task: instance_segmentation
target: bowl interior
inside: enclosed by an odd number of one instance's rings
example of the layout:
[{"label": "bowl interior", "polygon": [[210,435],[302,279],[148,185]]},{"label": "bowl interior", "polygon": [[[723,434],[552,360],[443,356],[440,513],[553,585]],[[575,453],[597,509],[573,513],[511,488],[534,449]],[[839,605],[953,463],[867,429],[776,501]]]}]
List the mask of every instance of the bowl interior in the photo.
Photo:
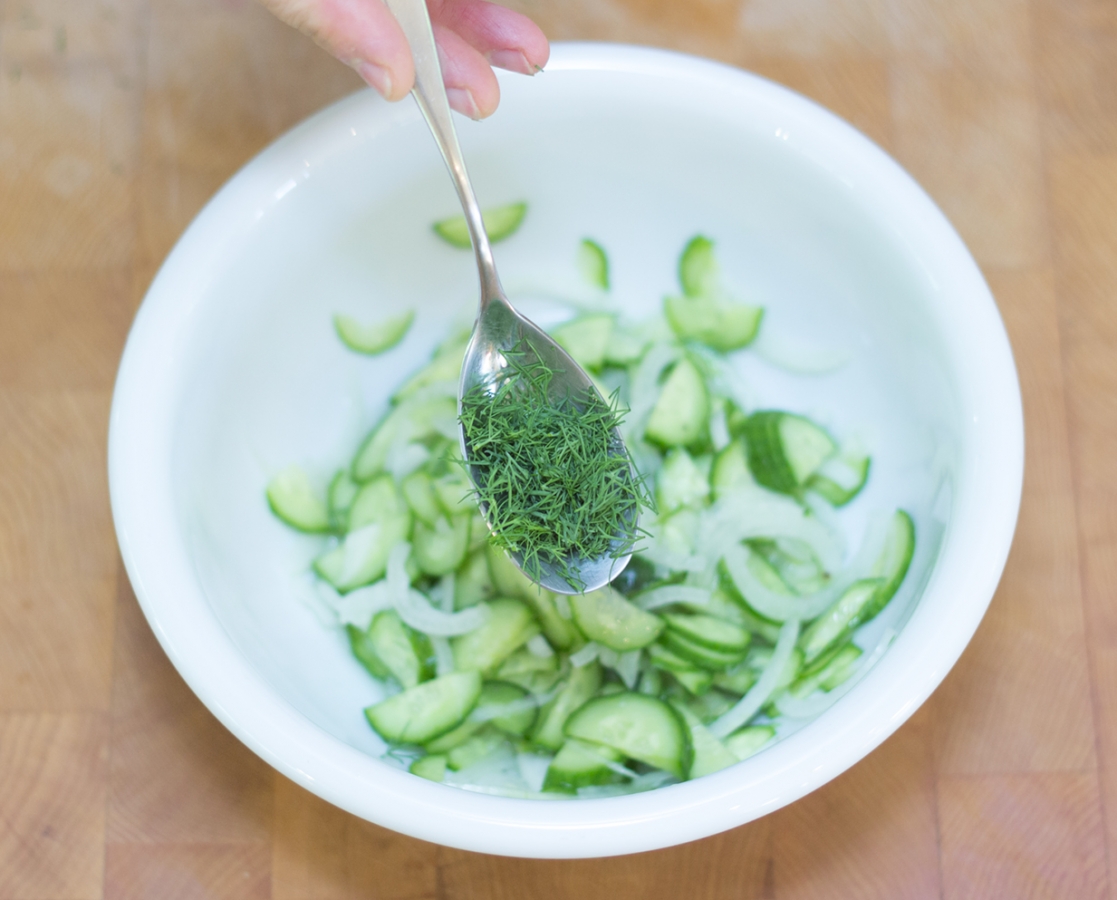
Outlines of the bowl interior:
[{"label": "bowl interior", "polygon": [[[379,755],[385,747],[364,721],[362,708],[380,698],[379,688],[349,654],[343,631],[317,614],[308,567],[324,540],[295,533],[272,516],[263,497],[267,481],[288,463],[301,463],[322,488],[385,410],[389,394],[450,333],[473,322],[477,290],[472,255],[440,242],[429,225],[458,211],[455,194],[427,129],[411,102],[390,106],[364,91],[322,112],[274,144],[229,183],[189,229],[152,286],[126,351],[115,402],[110,460],[116,523],[131,576],[157,635],[195,690],[248,743],[301,782],[355,811],[411,833],[478,849],[534,855],[595,855],[663,846],[743,822],[798,797],[854,762],[895,729],[941,680],[973,633],[1002,568],[1018,506],[1021,445],[1018,389],[1003,328],[975,265],[935,206],[887,156],[827,112],[767,82],[706,62],[634,48],[557,47],[549,72],[536,79],[502,78],[502,109],[484,124],[458,121],[461,140],[482,206],[525,200],[530,208],[521,230],[494,249],[511,300],[544,326],[570,315],[575,304],[603,305],[637,316],[651,314],[676,287],[676,261],[687,239],[700,232],[715,240],[726,283],[742,300],[766,307],[761,340],[737,358],[751,406],[801,411],[871,450],[874,468],[866,491],[838,515],[856,548],[869,512],[903,507],[916,519],[917,555],[901,593],[858,639],[870,651],[890,629],[901,635],[870,676],[817,722],[783,725],[780,744],[724,773],[654,793],[677,799],[679,826],[668,835],[649,819],[620,838],[553,850],[542,832],[509,838],[498,819],[514,807],[492,806],[471,833],[447,819],[443,830],[362,799],[347,771],[373,782],[385,765],[369,760],[313,768],[335,752],[311,730],[300,734],[300,762],[285,758],[287,719],[265,738],[266,719],[294,712],[360,754]],[[401,345],[374,359],[347,351],[332,330],[335,312],[370,320],[414,308],[416,322]],[[608,251],[614,288],[606,301],[582,284],[575,264],[577,243],[588,236]],[[636,809],[658,800],[625,799],[574,804],[588,810]],[[263,680],[249,690],[221,679],[225,666]],[[413,789],[438,807],[452,790],[425,784]],[[209,611],[225,636],[190,631]],[[255,722],[248,694],[267,706]],[[772,762],[793,746],[795,765]],[[732,806],[731,789],[752,793]]]}]

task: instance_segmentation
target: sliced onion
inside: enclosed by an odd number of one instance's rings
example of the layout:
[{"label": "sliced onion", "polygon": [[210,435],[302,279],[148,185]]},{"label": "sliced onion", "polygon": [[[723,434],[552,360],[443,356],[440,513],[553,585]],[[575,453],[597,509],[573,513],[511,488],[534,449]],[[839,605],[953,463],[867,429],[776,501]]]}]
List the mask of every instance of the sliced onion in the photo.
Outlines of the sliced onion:
[{"label": "sliced onion", "polygon": [[537,634],[527,641],[526,646],[529,652],[533,655],[540,658],[549,658],[554,656],[554,651],[547,639],[541,634]]},{"label": "sliced onion", "polygon": [[642,650],[634,650],[620,654],[615,670],[629,690],[634,690],[640,674]]},{"label": "sliced onion", "polygon": [[340,584],[346,584],[357,578],[381,537],[381,525],[377,521],[350,532],[343,541],[343,557],[339,580]]},{"label": "sliced onion", "polygon": [[641,594],[634,599],[635,604],[645,611],[649,611],[666,606],[681,603],[703,606],[708,605],[712,593],[709,589],[680,584],[656,588]]},{"label": "sliced onion", "polygon": [[[393,607],[392,595],[385,581],[380,581],[342,595],[335,594],[336,598],[333,605],[342,624],[351,624],[363,631],[368,628],[374,615],[379,612]],[[329,588],[323,581],[322,586]]]},{"label": "sliced onion", "polygon": [[430,636],[447,637],[470,633],[487,620],[487,608],[481,605],[471,607],[456,613],[448,613],[435,609],[423,594],[411,588],[405,565],[410,554],[410,544],[399,541],[389,553],[386,582],[396,611],[407,625]]},{"label": "sliced onion", "polygon": [[665,368],[675,361],[679,354],[679,347],[667,342],[660,342],[652,345],[645,353],[633,374],[630,390],[630,410],[621,429],[626,433],[626,438],[631,434],[642,433],[647,417],[651,414],[659,395],[659,378]]},{"label": "sliced onion", "polygon": [[454,660],[452,650],[448,640],[443,637],[430,637],[431,643],[435,655],[436,675],[439,677],[450,674],[454,671]]},{"label": "sliced onion", "polygon": [[799,632],[799,622],[793,619],[784,623],[780,630],[779,636],[771,657],[761,674],[760,678],[738,703],[713,722],[707,729],[717,738],[723,739],[751,720],[769,700],[794,649]]},{"label": "sliced onion", "polygon": [[598,659],[599,653],[604,648],[592,641],[568,657],[572,666],[576,668],[581,668],[589,664]]},{"label": "sliced onion", "polygon": [[819,592],[804,596],[779,592],[768,587],[753,573],[748,564],[750,549],[739,544],[727,550],[723,558],[726,570],[738,591],[743,596],[750,607],[764,617],[777,622],[784,622],[792,619],[801,620],[810,620],[820,615],[838,599],[851,581],[846,579],[839,580]]}]

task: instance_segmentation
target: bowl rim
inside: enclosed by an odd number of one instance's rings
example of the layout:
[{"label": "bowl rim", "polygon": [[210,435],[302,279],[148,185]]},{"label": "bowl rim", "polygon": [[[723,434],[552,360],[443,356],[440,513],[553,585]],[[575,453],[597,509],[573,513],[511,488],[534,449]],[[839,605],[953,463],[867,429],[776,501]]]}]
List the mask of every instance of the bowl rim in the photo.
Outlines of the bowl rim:
[{"label": "bowl rim", "polygon": [[1008,338],[991,294],[972,256],[938,207],[899,165],[852,126],[798,94],[741,69],[672,51],[606,43],[555,43],[547,70],[551,73],[587,71],[684,80],[696,90],[722,92],[738,103],[776,107],[794,122],[807,151],[824,135],[828,164],[838,177],[853,179],[877,206],[904,211],[906,228],[922,238],[921,252],[941,286],[946,312],[965,325],[946,334],[967,429],[960,481],[980,488],[980,497],[958,490],[938,560],[923,595],[937,598],[934,615],[921,600],[890,650],[837,706],[780,742],[781,749],[702,779],[627,797],[556,803],[489,796],[424,781],[380,762],[335,738],[292,709],[248,663],[213,614],[189,557],[175,509],[171,457],[174,417],[168,400],[184,376],[174,351],[175,334],[189,321],[206,280],[206,260],[228,251],[278,201],[275,186],[284,182],[341,139],[339,124],[355,109],[372,105],[384,127],[418,114],[359,92],[320,111],[264,149],[218,192],[179,239],[149,289],[130,332],[116,381],[110,418],[108,464],[113,519],[124,563],[145,617],[172,663],[198,697],[234,735],[281,773],[326,800],[360,817],[408,835],[467,850],[536,858],[600,857],[656,849],[708,836],[751,821],[813,791],[864,757],[907,720],[944,678],[969,642],[991,600],[1009,552],[1022,493],[1024,440],[1020,391]]}]

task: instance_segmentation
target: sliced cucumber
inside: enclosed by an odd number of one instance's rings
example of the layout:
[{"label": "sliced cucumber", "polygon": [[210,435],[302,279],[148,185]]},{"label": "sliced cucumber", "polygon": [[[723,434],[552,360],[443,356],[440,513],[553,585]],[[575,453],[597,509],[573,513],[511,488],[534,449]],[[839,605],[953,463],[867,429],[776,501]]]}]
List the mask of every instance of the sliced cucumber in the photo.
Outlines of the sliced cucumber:
[{"label": "sliced cucumber", "polygon": [[692,665],[715,672],[726,671],[741,662],[745,656],[745,652],[729,652],[716,650],[692,640],[672,629],[665,629],[660,640],[666,647],[678,656],[688,660]]},{"label": "sliced cucumber", "polygon": [[437,520],[433,528],[420,521],[415,523],[412,538],[412,552],[421,572],[425,574],[437,577],[456,570],[464,561],[468,550],[472,515],[467,514],[457,516],[451,521],[441,518]]},{"label": "sliced cucumber", "polygon": [[724,744],[736,757],[738,761],[743,761],[756,753],[771,741],[775,735],[775,728],[765,725],[747,726],[733,733],[724,740]]},{"label": "sliced cucumber", "polygon": [[623,692],[592,700],[576,711],[566,722],[565,735],[595,744],[610,747],[624,755],[668,772],[683,780],[689,772],[693,753],[688,728],[677,711],[663,700],[634,692]]},{"label": "sliced cucumber", "polygon": [[488,544],[487,555],[492,581],[498,594],[519,598],[528,603],[535,612],[544,634],[551,645],[560,650],[568,649],[581,639],[573,623],[560,615],[556,605],[555,595],[531,581],[503,550],[492,544]]},{"label": "sliced cucumber", "polygon": [[520,649],[508,658],[498,669],[495,677],[499,680],[513,683],[538,696],[549,692],[563,676],[563,671],[559,665],[558,656],[540,657],[525,649]]},{"label": "sliced cucumber", "polygon": [[785,412],[768,410],[754,413],[747,420],[745,430],[750,470],[758,482],[769,489],[788,494],[796,494],[815,472],[837,449],[835,442],[823,429],[805,417]]},{"label": "sliced cucumber", "polygon": [[866,618],[867,614],[873,610],[878,593],[885,582],[877,577],[857,581],[842,594],[829,609],[811,623],[803,633],[799,644],[808,665],[833,645],[849,636]]},{"label": "sliced cucumber", "polygon": [[558,750],[565,740],[564,727],[570,715],[593,697],[601,685],[602,673],[600,665],[596,661],[582,667],[572,669],[564,685],[556,696],[542,708],[532,734],[532,739],[535,743],[552,750]]},{"label": "sliced cucumber", "polygon": [[678,267],[678,279],[685,296],[693,298],[715,294],[721,289],[720,269],[714,251],[714,245],[711,240],[701,235],[697,235],[688,242],[680,256]]},{"label": "sliced cucumber", "polygon": [[914,554],[915,542],[915,529],[912,517],[903,510],[896,510],[890,521],[883,551],[873,567],[872,574],[884,580],[872,603],[865,611],[861,623],[869,620],[874,617],[883,609],[896,593],[907,574]]},{"label": "sliced cucumber", "polygon": [[409,311],[400,315],[391,317],[371,324],[364,324],[351,317],[343,315],[334,315],[335,329],[339,337],[346,346],[355,351],[371,355],[379,354],[395,346],[406,334],[414,319],[414,311]]},{"label": "sliced cucumber", "polygon": [[413,774],[431,781],[439,782],[443,781],[447,766],[447,758],[443,755],[428,755],[415,760],[408,769]]},{"label": "sliced cucumber", "polygon": [[574,793],[579,788],[593,785],[608,784],[618,781],[621,777],[609,764],[620,764],[623,760],[623,754],[609,747],[586,743],[574,738],[569,738],[564,743],[548,767],[542,790],[569,793]]},{"label": "sliced cucumber", "polygon": [[452,771],[457,771],[467,768],[488,756],[504,742],[505,738],[503,734],[494,728],[482,728],[480,731],[461,744],[447,752],[447,765]]},{"label": "sliced cucumber", "polygon": [[537,719],[538,709],[527,690],[519,685],[504,681],[490,681],[485,683],[473,714],[473,718],[483,718],[500,731],[513,736],[522,736],[530,730]]},{"label": "sliced cucumber", "polygon": [[675,679],[691,694],[695,696],[700,696],[706,693],[713,684],[714,674],[710,671],[697,668],[692,668],[687,670],[671,672]]},{"label": "sliced cucumber", "polygon": [[481,674],[474,672],[456,672],[418,685],[365,709],[365,714],[370,724],[385,740],[402,743],[425,743],[453,728],[465,719],[474,706],[480,694],[482,683]]},{"label": "sliced cucumber", "polygon": [[591,285],[605,291],[610,289],[609,265],[605,250],[593,240],[586,238],[581,241],[578,248],[577,265],[584,279]]},{"label": "sliced cucumber", "polygon": [[[527,203],[521,202],[492,208],[482,211],[482,220],[490,242],[495,243],[512,235],[521,225],[527,210]],[[470,249],[471,245],[470,233],[464,216],[458,215],[434,223],[432,227],[435,233],[452,246],[462,249]]]},{"label": "sliced cucumber", "polygon": [[715,500],[736,489],[754,484],[755,481],[749,469],[747,453],[743,441],[738,438],[733,440],[716,455],[713,462],[710,478],[712,492]]},{"label": "sliced cucumber", "polygon": [[432,527],[445,518],[445,513],[434,490],[433,480],[428,473],[420,469],[413,472],[404,478],[399,486],[410,508],[418,521]]},{"label": "sliced cucumber", "polygon": [[862,454],[843,454],[826,460],[807,481],[806,487],[818,494],[833,506],[840,507],[847,504],[858,495],[867,482],[870,470],[870,456]]},{"label": "sliced cucumber", "polygon": [[530,609],[521,601],[509,598],[499,598],[485,604],[489,612],[487,619],[480,627],[467,634],[452,638],[450,642],[453,654],[455,669],[459,671],[475,670],[484,673],[494,672],[502,662],[539,632],[539,626]]},{"label": "sliced cucumber", "polygon": [[693,642],[721,653],[730,654],[743,654],[748,647],[751,639],[751,633],[741,626],[725,620],[702,614],[690,614],[668,613],[663,616],[663,620],[671,631]]},{"label": "sliced cucumber", "polygon": [[332,525],[336,528],[344,530],[347,525],[352,504],[360,490],[360,485],[350,477],[348,470],[339,470],[331,481],[327,493],[329,514]]},{"label": "sliced cucumber", "polygon": [[721,285],[720,274],[711,240],[698,235],[690,241],[682,253],[679,264],[679,279],[684,295],[665,297],[665,314],[674,332],[681,338],[698,340],[716,350],[726,352],[744,347],[756,337],[764,309],[727,300]]},{"label": "sliced cucumber", "polygon": [[266,489],[267,500],[273,513],[286,523],[299,530],[311,533],[327,532],[332,528],[328,507],[317,494],[304,470],[295,464],[284,469],[271,480]]},{"label": "sliced cucumber", "polygon": [[697,716],[686,707],[679,704],[676,708],[684,720],[689,730],[693,753],[692,760],[688,773],[688,778],[693,779],[722,770],[739,762],[736,755],[732,752],[705,727]]},{"label": "sliced cucumber", "polygon": [[605,361],[607,365],[618,367],[626,367],[634,365],[641,359],[648,344],[647,339],[627,331],[626,332],[615,326],[610,341],[606,348]]},{"label": "sliced cucumber", "polygon": [[724,672],[718,672],[713,675],[713,685],[721,689],[729,691],[742,696],[755,684],[759,676],[758,671],[750,666],[746,662]]},{"label": "sliced cucumber", "polygon": [[836,647],[824,654],[802,673],[790,687],[789,692],[796,697],[806,697],[818,689],[829,691],[846,680],[854,673],[857,661],[862,655],[862,650],[850,642]]},{"label": "sliced cucumber", "polygon": [[579,317],[552,330],[551,335],[580,366],[597,372],[604,364],[614,325],[614,317],[606,314],[599,314]]},{"label": "sliced cucumber", "polygon": [[425,388],[438,384],[445,384],[454,396],[470,335],[466,333],[456,335],[438,348],[430,363],[409,378],[393,396],[393,401],[398,403],[403,401]]},{"label": "sliced cucumber", "polygon": [[645,435],[648,440],[667,447],[689,445],[698,440],[705,432],[709,406],[709,400],[704,378],[692,362],[684,357],[674,365],[663,384],[646,426]]},{"label": "sliced cucumber", "polygon": [[434,673],[430,662],[432,653],[429,641],[426,636],[412,630],[405,625],[395,611],[389,609],[374,616],[367,630],[362,632],[352,626],[347,628],[354,653],[370,672],[378,677],[393,677],[405,689],[413,687],[422,681],[429,679]]},{"label": "sliced cucumber", "polygon": [[656,491],[658,510],[661,516],[667,515],[685,506],[699,507],[704,506],[710,496],[709,465],[709,457],[705,458],[705,465],[698,464],[685,449],[678,447],[668,453],[663,464],[656,475]]},{"label": "sliced cucumber", "polygon": [[663,629],[663,623],[658,616],[640,609],[609,586],[599,590],[584,594],[574,594],[568,598],[574,621],[583,634],[589,639],[619,652],[624,652],[645,647],[654,642]]},{"label": "sliced cucumber", "polygon": [[431,754],[445,754],[457,747],[462,745],[476,734],[484,727],[485,723],[467,718],[457,726],[426,743],[425,750]]},{"label": "sliced cucumber", "polygon": [[456,429],[457,415],[457,401],[448,395],[421,400],[415,400],[402,403],[393,408],[368,437],[359,449],[352,467],[352,477],[359,482],[365,482],[383,471],[394,446],[418,441],[427,437]]},{"label": "sliced cucumber", "polygon": [[411,527],[411,515],[406,503],[391,476],[383,476],[363,486],[353,502],[349,516],[349,532],[341,544],[314,561],[314,570],[341,592],[347,591],[375,581],[384,575],[389,553],[395,544],[406,539]]},{"label": "sliced cucumber", "polygon": [[[482,549],[471,554],[456,573],[454,584],[454,604],[456,611],[493,598],[496,594],[490,575],[486,551]],[[477,527],[476,521],[471,526],[471,530]]]}]

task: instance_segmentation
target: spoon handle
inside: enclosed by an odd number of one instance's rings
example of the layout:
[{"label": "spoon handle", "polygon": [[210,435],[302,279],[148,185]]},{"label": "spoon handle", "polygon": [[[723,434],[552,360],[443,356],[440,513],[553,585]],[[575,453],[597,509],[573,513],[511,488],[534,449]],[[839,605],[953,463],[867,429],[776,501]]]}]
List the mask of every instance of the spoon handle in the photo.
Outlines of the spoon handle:
[{"label": "spoon handle", "polygon": [[387,5],[399,24],[411,48],[415,71],[415,84],[412,93],[431,131],[449,169],[462,205],[477,261],[481,282],[481,312],[485,311],[491,298],[502,295],[489,241],[459,145],[443,80],[433,31],[425,0],[386,0]]}]

